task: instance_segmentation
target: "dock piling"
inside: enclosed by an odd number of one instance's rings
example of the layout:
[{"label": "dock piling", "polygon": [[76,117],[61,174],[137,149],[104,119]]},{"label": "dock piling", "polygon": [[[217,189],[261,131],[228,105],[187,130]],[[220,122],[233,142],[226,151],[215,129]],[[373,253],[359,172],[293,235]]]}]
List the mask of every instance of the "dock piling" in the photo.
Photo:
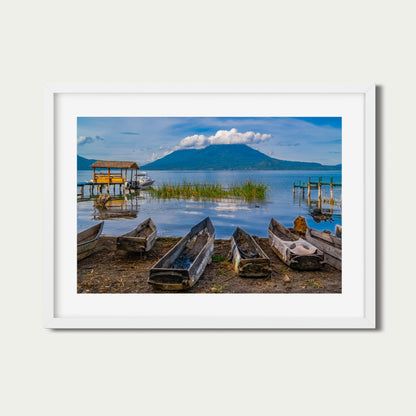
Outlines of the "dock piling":
[{"label": "dock piling", "polygon": [[342,187],[342,183],[336,183],[333,181],[333,177],[331,177],[329,182],[324,182],[322,177],[319,177],[318,181],[314,181],[309,177],[307,184],[303,183],[300,180],[298,183],[294,182],[293,185],[293,198],[297,197],[296,196],[296,188],[298,191],[298,196],[300,200],[302,194],[302,197],[305,198],[305,189],[307,189],[307,195],[308,203],[310,203],[312,195],[312,190],[317,188],[318,192],[318,202],[320,206],[323,201],[323,186],[330,186],[330,203],[333,204],[341,201],[334,201],[334,187]]}]

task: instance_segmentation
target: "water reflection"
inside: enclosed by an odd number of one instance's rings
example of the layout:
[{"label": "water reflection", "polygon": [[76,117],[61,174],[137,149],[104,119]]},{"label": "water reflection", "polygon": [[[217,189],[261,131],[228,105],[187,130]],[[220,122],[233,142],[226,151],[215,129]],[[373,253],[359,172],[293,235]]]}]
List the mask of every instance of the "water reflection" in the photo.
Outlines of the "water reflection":
[{"label": "water reflection", "polygon": [[218,202],[216,207],[214,208],[216,211],[229,212],[235,212],[245,210],[249,210],[250,208],[249,204],[245,203],[241,200],[236,201],[238,200],[232,199],[234,200],[222,200],[222,202]]},{"label": "water reflection", "polygon": [[310,215],[316,223],[320,223],[322,221],[327,221],[332,222],[334,221],[333,217],[333,213],[331,209],[327,210],[319,208],[315,208],[310,211]]},{"label": "water reflection", "polygon": [[294,192],[293,199],[293,203],[297,203],[299,207],[305,204],[308,208],[308,213],[315,223],[318,224],[322,222],[332,222],[336,221],[336,217],[341,223],[341,204],[342,206],[341,197],[341,191],[335,194],[332,190],[330,198],[320,195],[317,200],[312,200],[309,193],[306,198],[304,192],[306,188],[302,188],[302,195],[300,191],[297,198]]},{"label": "water reflection", "polygon": [[93,199],[93,220],[108,220],[125,218],[127,219],[136,218],[140,207],[139,201],[144,199],[137,196],[117,195],[119,196],[111,196],[108,201],[103,204],[97,199]]}]

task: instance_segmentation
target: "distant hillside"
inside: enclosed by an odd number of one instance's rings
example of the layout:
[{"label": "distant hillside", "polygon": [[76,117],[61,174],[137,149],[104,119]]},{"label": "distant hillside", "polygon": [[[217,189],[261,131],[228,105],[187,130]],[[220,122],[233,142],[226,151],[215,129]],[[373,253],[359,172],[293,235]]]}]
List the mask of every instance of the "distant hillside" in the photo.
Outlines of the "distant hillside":
[{"label": "distant hillside", "polygon": [[246,145],[238,144],[233,145],[212,145],[202,149],[196,149],[178,150],[160,159],[141,167],[142,169],[151,170],[341,170],[341,165],[330,166],[317,163],[301,162],[280,160],[272,158]]},{"label": "distant hillside", "polygon": [[89,166],[95,162],[97,161],[93,159],[87,159],[78,155],[77,156],[77,169],[80,170],[93,170]]}]

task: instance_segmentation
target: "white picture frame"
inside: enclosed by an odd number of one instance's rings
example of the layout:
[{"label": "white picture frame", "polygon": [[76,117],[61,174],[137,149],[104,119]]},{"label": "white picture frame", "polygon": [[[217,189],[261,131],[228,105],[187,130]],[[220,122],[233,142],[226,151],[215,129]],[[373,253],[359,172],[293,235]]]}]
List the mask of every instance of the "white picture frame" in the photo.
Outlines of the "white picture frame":
[{"label": "white picture frame", "polygon": [[[291,328],[376,328],[376,250],[375,229],[376,174],[375,85],[182,85],[175,84],[117,85],[113,84],[97,85],[54,84],[45,86],[44,233],[44,327],[49,328]],[[242,295],[220,294],[76,294],[76,202],[74,198],[76,167],[76,116],[181,116],[186,115],[195,116],[214,115],[289,116],[343,116],[343,289],[341,294],[246,294]]]}]

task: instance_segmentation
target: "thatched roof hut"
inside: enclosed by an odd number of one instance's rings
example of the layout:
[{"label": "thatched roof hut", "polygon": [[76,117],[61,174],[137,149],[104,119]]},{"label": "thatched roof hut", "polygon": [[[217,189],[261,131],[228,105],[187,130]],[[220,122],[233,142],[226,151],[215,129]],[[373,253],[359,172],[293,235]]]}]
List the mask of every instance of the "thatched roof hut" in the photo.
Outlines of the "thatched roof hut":
[{"label": "thatched roof hut", "polygon": [[91,168],[118,169],[140,169],[136,162],[124,161],[97,161],[90,166]]},{"label": "thatched roof hut", "polygon": [[[124,184],[127,180],[127,171],[130,170],[131,172],[130,179],[133,180],[133,170],[135,170],[137,176],[137,170],[140,169],[136,162],[124,161],[95,161],[90,167],[94,169],[93,176],[93,183],[110,185],[111,184]],[[107,169],[107,173],[97,173],[95,169]],[[120,169],[120,172],[111,172],[111,169]],[[122,174],[124,169],[124,175]]]}]

